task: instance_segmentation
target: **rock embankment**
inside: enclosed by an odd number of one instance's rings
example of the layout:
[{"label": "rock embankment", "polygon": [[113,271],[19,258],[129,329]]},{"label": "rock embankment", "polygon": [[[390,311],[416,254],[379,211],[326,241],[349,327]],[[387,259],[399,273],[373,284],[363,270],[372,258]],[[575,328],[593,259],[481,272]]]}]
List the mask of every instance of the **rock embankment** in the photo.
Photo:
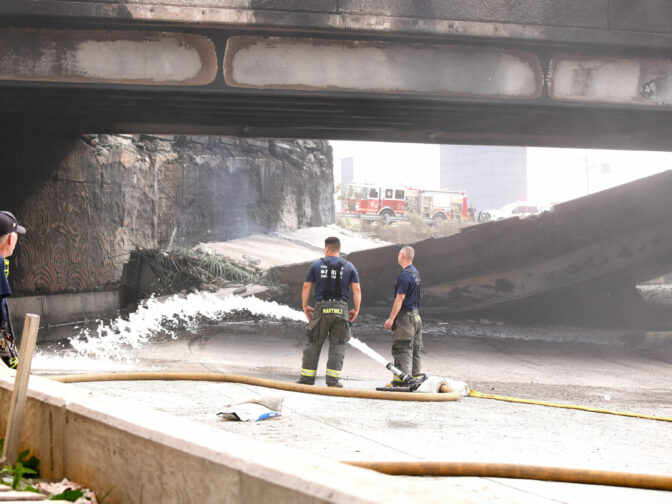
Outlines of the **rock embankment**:
[{"label": "rock embankment", "polygon": [[12,286],[15,294],[43,294],[104,289],[118,282],[130,251],[139,247],[151,249],[193,245],[202,242],[230,240],[251,234],[333,223],[333,168],[331,148],[326,141],[298,140],[265,140],[218,137],[130,135],[84,135],[69,143],[62,158],[44,154],[42,175],[31,183],[31,188],[15,211],[29,231],[22,240],[12,261]]}]

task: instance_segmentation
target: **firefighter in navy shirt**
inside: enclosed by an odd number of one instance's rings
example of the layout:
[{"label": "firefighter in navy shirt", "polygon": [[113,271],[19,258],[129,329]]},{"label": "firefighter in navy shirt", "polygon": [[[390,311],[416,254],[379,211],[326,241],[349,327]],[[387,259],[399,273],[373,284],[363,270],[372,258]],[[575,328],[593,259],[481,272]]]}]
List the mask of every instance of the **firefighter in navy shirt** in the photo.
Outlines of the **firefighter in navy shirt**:
[{"label": "firefighter in navy shirt", "polygon": [[[405,245],[398,254],[398,264],[403,268],[394,286],[395,297],[390,315],[383,325],[386,330],[392,330],[393,335],[392,352],[395,366],[404,373],[419,379],[422,372],[422,364],[421,353],[423,345],[422,340],[422,323],[419,313],[421,283],[419,273],[412,263],[414,256],[414,248]],[[404,384],[399,377],[394,374],[392,386],[400,386]]]},{"label": "firefighter in navy shirt", "polygon": [[11,295],[8,279],[9,262],[6,257],[11,256],[17,243],[19,234],[25,234],[25,228],[19,225],[14,215],[7,211],[0,211],[0,262],[4,268],[0,276],[0,358],[4,363],[10,367],[16,367],[17,363],[16,357],[17,355],[11,323],[8,304],[6,298]]},{"label": "firefighter in navy shirt", "polygon": [[[325,257],[312,263],[302,288],[302,308],[308,320],[306,335],[307,339],[303,352],[301,375],[296,383],[314,385],[320,353],[325,340],[329,337],[329,353],[326,372],[326,385],[333,387],[342,387],[340,380],[344,357],[346,343],[350,338],[350,324],[358,317],[361,301],[361,292],[358,273],[354,265],[340,257],[340,240],[335,237],[330,237],[325,240]],[[313,285],[315,285],[316,308],[307,305]],[[350,286],[352,287],[353,309],[348,312],[348,305]]]}]

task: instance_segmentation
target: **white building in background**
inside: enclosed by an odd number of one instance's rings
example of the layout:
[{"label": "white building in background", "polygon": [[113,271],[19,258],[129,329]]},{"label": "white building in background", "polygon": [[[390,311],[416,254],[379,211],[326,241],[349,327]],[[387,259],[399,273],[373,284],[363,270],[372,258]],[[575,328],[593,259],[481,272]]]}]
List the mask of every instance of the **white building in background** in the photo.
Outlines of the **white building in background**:
[{"label": "white building in background", "polygon": [[487,146],[457,145],[440,145],[440,185],[442,190],[465,191],[468,202],[478,210],[497,209],[508,203],[527,200],[528,147]]},{"label": "white building in background", "polygon": [[340,182],[342,190],[351,182],[354,180],[354,157],[341,158],[341,171]]},{"label": "white building in background", "polygon": [[491,210],[516,201],[523,201],[543,205],[551,205],[597,192],[672,168],[672,153],[666,152],[622,151],[527,147],[440,145],[440,184],[442,189],[466,191],[468,202],[478,210]]},{"label": "white building in background", "polygon": [[342,212],[348,184],[354,180],[354,172],[355,158],[351,156],[349,157],[340,158],[340,174],[334,169],[335,183],[334,204],[337,212]]}]

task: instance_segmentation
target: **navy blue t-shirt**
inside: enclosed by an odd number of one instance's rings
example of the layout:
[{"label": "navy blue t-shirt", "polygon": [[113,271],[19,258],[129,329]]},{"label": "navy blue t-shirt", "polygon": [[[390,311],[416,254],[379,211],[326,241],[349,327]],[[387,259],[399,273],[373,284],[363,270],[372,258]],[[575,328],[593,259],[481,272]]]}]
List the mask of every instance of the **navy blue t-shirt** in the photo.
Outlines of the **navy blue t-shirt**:
[{"label": "navy blue t-shirt", "polygon": [[4,262],[4,258],[0,255],[0,264],[2,267],[2,271],[0,274],[0,327],[6,330],[8,329],[8,321],[9,313],[7,304],[6,297],[11,295],[11,292],[7,278],[5,275]]},{"label": "navy blue t-shirt", "polygon": [[[315,283],[315,299],[319,301],[322,300],[324,294],[327,289],[327,276],[328,268],[321,258],[311,264],[305,282]],[[355,267],[352,263],[345,261],[345,264],[341,267],[340,276],[341,300],[345,301],[349,301],[349,287],[351,283],[359,283],[358,273]],[[328,256],[324,258],[332,265],[337,266],[341,258],[333,256]],[[335,279],[331,279],[331,289],[335,288]]]},{"label": "navy blue t-shirt", "polygon": [[401,271],[394,286],[395,298],[397,294],[404,294],[405,296],[402,305],[402,309],[418,309],[420,302],[420,286],[418,285],[416,290],[416,287],[416,275],[419,281],[419,274],[416,268],[411,264]]}]

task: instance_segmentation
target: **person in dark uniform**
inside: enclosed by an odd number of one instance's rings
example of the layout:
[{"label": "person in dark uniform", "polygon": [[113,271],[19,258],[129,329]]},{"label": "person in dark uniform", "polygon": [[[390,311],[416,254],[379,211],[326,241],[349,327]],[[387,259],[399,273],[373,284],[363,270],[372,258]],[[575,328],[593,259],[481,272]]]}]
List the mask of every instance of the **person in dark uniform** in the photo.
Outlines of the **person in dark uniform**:
[{"label": "person in dark uniform", "polygon": [[7,211],[0,211],[0,260],[3,265],[3,271],[0,276],[0,359],[8,366],[13,368],[17,366],[16,354],[16,349],[14,345],[14,338],[8,306],[6,298],[12,294],[8,283],[9,265],[8,257],[11,256],[17,243],[19,234],[25,234],[25,228],[19,225],[15,216],[11,213]]},{"label": "person in dark uniform", "polygon": [[[329,353],[326,372],[326,385],[333,387],[342,387],[340,380],[344,357],[346,343],[350,338],[350,324],[358,317],[361,301],[361,291],[358,273],[354,265],[340,257],[340,240],[336,237],[330,237],[325,240],[325,256],[312,263],[302,288],[302,308],[308,320],[306,335],[307,339],[303,352],[302,368],[297,383],[314,385],[320,353],[325,340],[329,337]],[[315,285],[316,308],[307,305],[313,285]],[[350,286],[352,287],[353,309],[348,312],[348,303]]]},{"label": "person in dark uniform", "polygon": [[[383,325],[386,330],[392,330],[393,337],[392,352],[395,366],[404,373],[419,379],[422,372],[422,361],[421,354],[423,346],[422,339],[422,323],[419,313],[421,280],[418,271],[412,264],[414,257],[414,248],[405,245],[398,254],[398,263],[402,269],[394,286],[395,297],[390,315]],[[392,386],[402,386],[404,382],[395,374],[392,381]]]}]

